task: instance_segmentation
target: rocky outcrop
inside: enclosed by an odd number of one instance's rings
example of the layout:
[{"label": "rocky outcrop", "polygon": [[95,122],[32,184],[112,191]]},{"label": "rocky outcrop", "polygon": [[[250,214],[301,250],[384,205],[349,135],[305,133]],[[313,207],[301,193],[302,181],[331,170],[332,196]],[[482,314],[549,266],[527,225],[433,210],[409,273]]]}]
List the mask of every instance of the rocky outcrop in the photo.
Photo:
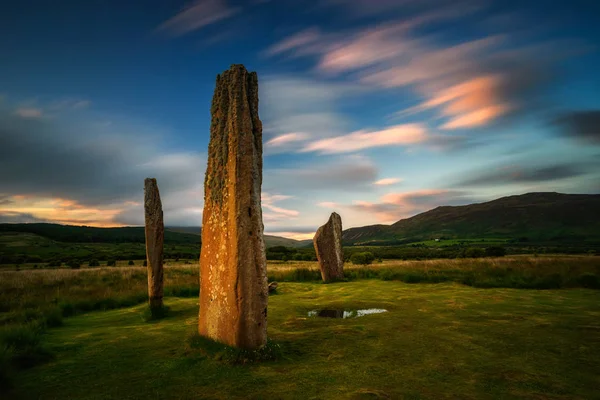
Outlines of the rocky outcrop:
[{"label": "rocky outcrop", "polygon": [[199,334],[231,346],[249,349],[256,349],[266,345],[268,290],[261,204],[262,162],[262,125],[258,115],[258,81],[256,72],[249,73],[243,65],[232,65],[230,69],[217,77],[211,110],[212,114],[208,160],[204,186],[204,203],[200,268]]},{"label": "rocky outcrop", "polygon": [[341,217],[335,212],[331,214],[327,223],[318,229],[313,239],[314,246],[318,260],[322,278],[324,282],[329,282],[344,279],[343,268],[344,261],[341,242],[342,236],[342,224]]},{"label": "rocky outcrop", "polygon": [[159,191],[155,178],[146,178],[144,184],[145,233],[146,243],[147,271],[148,275],[148,289],[149,303],[151,308],[161,308],[163,305],[163,261],[164,229],[163,214]]}]

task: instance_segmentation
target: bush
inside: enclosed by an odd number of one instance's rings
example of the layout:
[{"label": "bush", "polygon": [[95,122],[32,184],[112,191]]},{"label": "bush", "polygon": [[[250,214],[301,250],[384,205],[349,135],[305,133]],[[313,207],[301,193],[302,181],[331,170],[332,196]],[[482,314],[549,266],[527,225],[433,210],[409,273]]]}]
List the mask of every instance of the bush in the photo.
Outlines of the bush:
[{"label": "bush", "polygon": [[600,277],[597,275],[593,273],[584,273],[579,276],[577,280],[579,285],[585,288],[598,289],[600,289]]},{"label": "bush", "polygon": [[80,266],[79,262],[75,261],[70,261],[69,260],[68,265],[71,269],[80,269]]},{"label": "bush", "polygon": [[134,266],[135,265],[133,260],[130,260],[128,263],[129,266]]},{"label": "bush", "polygon": [[61,267],[62,264],[61,261],[55,260],[48,262],[48,267]]},{"label": "bush", "polygon": [[89,267],[99,267],[100,265],[99,261],[97,259],[93,259],[89,261]]},{"label": "bush", "polygon": [[107,266],[110,266],[115,267],[116,265],[116,261],[114,259],[111,259],[107,260]]},{"label": "bush", "polygon": [[145,267],[147,267],[147,260],[144,260],[143,265]]},{"label": "bush", "polygon": [[465,252],[465,257],[470,258],[479,258],[483,257],[487,254],[486,253],[484,249],[475,247],[470,247],[472,248],[467,248]]},{"label": "bush", "polygon": [[504,247],[498,246],[493,246],[485,249],[485,255],[491,257],[502,257],[506,255],[506,250]]},{"label": "bush", "polygon": [[372,263],[375,259],[374,255],[370,252],[362,252],[358,253],[353,253],[350,259],[353,264],[358,265],[367,265]]}]

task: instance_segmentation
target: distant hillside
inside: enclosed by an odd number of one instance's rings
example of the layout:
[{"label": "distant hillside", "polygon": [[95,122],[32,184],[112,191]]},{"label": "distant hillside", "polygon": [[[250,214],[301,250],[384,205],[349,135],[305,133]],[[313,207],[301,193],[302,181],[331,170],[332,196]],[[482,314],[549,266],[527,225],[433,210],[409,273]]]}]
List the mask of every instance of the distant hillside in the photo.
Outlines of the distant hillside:
[{"label": "distant hillside", "polygon": [[398,244],[438,238],[509,238],[539,241],[563,241],[589,239],[600,241],[600,195],[586,195],[551,193],[529,193],[527,194],[505,197],[488,202],[463,206],[442,206],[406,219],[401,220],[391,225],[375,225],[349,229],[343,232],[343,240],[345,244]]},{"label": "distant hillside", "polygon": [[[301,241],[293,239],[282,237],[270,235],[264,235],[264,237],[267,248],[277,246],[282,246],[294,248],[298,248],[307,246],[312,244],[312,240],[303,240]],[[201,235],[201,227],[168,227],[164,229],[175,232],[190,233],[197,235]]]},{"label": "distant hillside", "polygon": [[[68,243],[145,243],[144,227],[129,227],[103,228],[42,223],[24,223],[22,224],[0,224],[0,232],[11,232],[35,234],[54,241]],[[200,244],[200,227],[165,227],[165,243],[171,245],[198,245],[198,252]],[[293,247],[297,248],[305,246],[307,242],[275,236],[265,235],[266,247],[280,246]]]}]

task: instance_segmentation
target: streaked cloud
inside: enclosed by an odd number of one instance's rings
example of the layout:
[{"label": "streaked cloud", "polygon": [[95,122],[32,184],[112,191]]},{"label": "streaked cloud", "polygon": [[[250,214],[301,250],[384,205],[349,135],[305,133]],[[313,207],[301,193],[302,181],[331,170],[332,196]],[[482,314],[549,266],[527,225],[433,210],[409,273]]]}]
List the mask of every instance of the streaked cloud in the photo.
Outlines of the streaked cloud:
[{"label": "streaked cloud", "polygon": [[426,130],[422,125],[416,124],[405,124],[403,125],[397,125],[378,131],[358,131],[346,135],[320,140],[307,144],[301,151],[304,152],[319,152],[325,154],[354,152],[365,149],[386,146],[398,146],[415,144],[425,142],[428,136]]},{"label": "streaked cloud", "polygon": [[541,165],[528,165],[524,163],[521,165],[506,165],[498,166],[486,172],[474,172],[469,176],[457,182],[455,186],[461,187],[476,186],[486,187],[495,186],[501,184],[538,183],[548,181],[555,181],[568,178],[572,178],[587,174],[594,168],[593,164],[578,162],[572,163],[560,163]]},{"label": "streaked cloud", "polygon": [[319,162],[309,162],[301,164],[294,168],[272,168],[264,171],[263,184],[263,190],[267,192],[283,191],[297,193],[301,191],[310,191],[314,190],[323,191],[360,191],[367,190],[372,182],[377,178],[378,170],[375,164],[367,157],[356,155],[351,155]]},{"label": "streaked cloud", "polygon": [[380,186],[387,186],[396,184],[402,181],[402,179],[400,178],[385,178],[383,179],[378,180],[372,184]]},{"label": "streaked cloud", "polygon": [[288,133],[274,137],[265,143],[265,147],[280,147],[288,144],[294,142],[304,141],[310,137],[308,134],[299,132],[295,132],[291,133]]},{"label": "streaked cloud", "polygon": [[582,110],[565,113],[553,121],[563,135],[594,144],[600,144],[600,110]]},{"label": "streaked cloud", "polygon": [[14,113],[19,116],[23,118],[38,118],[42,117],[43,113],[42,109],[36,108],[17,108]]},{"label": "streaked cloud", "polygon": [[156,30],[164,32],[172,36],[180,36],[202,28],[228,18],[240,12],[240,8],[228,6],[226,0],[197,0],[168,20],[159,26]]},{"label": "streaked cloud", "polygon": [[[457,6],[441,1],[448,8],[431,12],[419,8],[396,20],[371,27],[350,30],[343,33],[329,33],[313,28],[299,32],[273,45],[268,53],[275,56],[300,57],[314,57],[316,70],[326,76],[343,76],[365,84],[387,89],[407,89],[425,100],[399,111],[398,118],[434,109],[440,120],[438,127],[445,130],[468,129],[482,127],[534,106],[543,99],[542,90],[555,77],[554,70],[561,61],[585,49],[581,43],[557,40],[520,43],[516,39],[519,32],[491,33],[454,40],[441,40],[441,32],[437,35],[426,35],[419,29],[426,24],[447,19],[457,22],[466,16],[456,12]],[[408,1],[382,5],[382,9],[416,6],[416,2]],[[334,1],[349,7],[351,2]]]},{"label": "streaked cloud", "polygon": [[333,209],[339,206],[339,204],[334,202],[320,202],[316,204],[320,207],[331,209]]}]

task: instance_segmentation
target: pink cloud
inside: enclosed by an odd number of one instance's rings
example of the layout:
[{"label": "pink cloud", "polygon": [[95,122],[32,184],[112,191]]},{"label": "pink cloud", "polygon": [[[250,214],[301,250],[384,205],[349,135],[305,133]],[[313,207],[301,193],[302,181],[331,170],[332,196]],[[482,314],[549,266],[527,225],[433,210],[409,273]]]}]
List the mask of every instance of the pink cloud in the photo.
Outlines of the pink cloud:
[{"label": "pink cloud", "polygon": [[43,114],[42,110],[41,110],[37,108],[19,108],[15,110],[15,114],[23,118],[40,118]]},{"label": "pink cloud", "polygon": [[279,147],[293,142],[304,141],[310,136],[308,134],[300,132],[294,132],[292,133],[288,133],[281,135],[275,137],[265,143],[265,146]]},{"label": "pink cloud", "polygon": [[353,209],[373,214],[382,223],[393,223],[403,218],[409,217],[418,213],[423,212],[442,205],[446,205],[465,204],[471,201],[465,197],[465,192],[442,189],[424,189],[409,192],[389,193],[381,197],[379,202],[355,201],[351,206]]},{"label": "pink cloud", "polygon": [[263,217],[270,222],[276,222],[289,219],[298,217],[300,213],[296,210],[288,209],[281,207],[277,206],[275,203],[292,198],[291,196],[283,195],[272,195],[268,193],[264,192],[261,195],[261,201],[263,209],[268,210],[267,212],[263,213]]},{"label": "pink cloud", "polygon": [[383,178],[385,179],[381,179],[373,183],[374,185],[381,186],[385,186],[392,185],[398,183],[402,181],[402,179],[398,178]]},{"label": "pink cloud", "polygon": [[304,147],[301,152],[311,152],[315,151],[326,154],[353,152],[369,148],[394,145],[407,145],[425,142],[428,136],[424,127],[418,124],[406,124],[402,125],[397,125],[378,131],[358,131],[346,135],[319,140],[311,143]]}]

